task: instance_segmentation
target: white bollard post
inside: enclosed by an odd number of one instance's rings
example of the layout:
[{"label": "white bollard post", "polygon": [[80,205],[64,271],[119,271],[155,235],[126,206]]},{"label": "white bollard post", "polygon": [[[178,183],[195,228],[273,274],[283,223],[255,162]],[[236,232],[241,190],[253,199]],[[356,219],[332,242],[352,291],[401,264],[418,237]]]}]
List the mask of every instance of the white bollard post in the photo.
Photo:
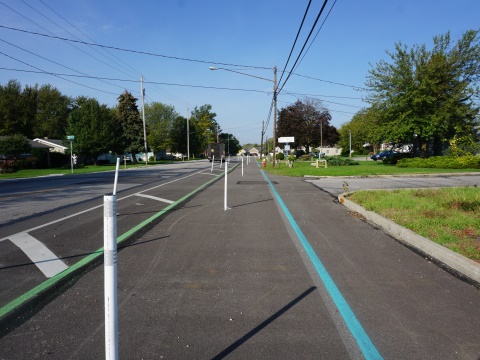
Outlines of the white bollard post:
[{"label": "white bollard post", "polygon": [[116,170],[114,182],[113,195],[116,195],[117,184],[118,180],[118,175],[120,162],[120,158],[118,157],[117,156],[116,169]]},{"label": "white bollard post", "polygon": [[242,155],[242,176],[243,178],[244,168],[244,160]]},{"label": "white bollard post", "polygon": [[228,209],[227,204],[227,180],[228,174],[227,170],[228,166],[228,163],[225,163],[225,179],[224,196],[224,211],[226,211]]},{"label": "white bollard post", "polygon": [[213,172],[214,159],[214,155],[213,154],[212,159],[211,172]]},{"label": "white bollard post", "polygon": [[105,358],[109,360],[118,359],[118,313],[117,290],[117,247],[116,240],[117,236],[116,213],[116,195],[106,196],[105,194],[104,199],[104,296],[105,318]]},{"label": "white bollard post", "polygon": [[221,170],[222,166],[223,161],[221,156],[220,158],[220,163],[219,167]]}]

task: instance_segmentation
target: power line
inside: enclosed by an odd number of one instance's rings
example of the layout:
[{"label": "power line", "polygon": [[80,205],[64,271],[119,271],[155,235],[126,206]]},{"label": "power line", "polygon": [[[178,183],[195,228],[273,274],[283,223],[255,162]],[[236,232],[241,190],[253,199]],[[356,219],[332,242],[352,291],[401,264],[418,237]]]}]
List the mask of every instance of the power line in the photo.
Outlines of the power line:
[{"label": "power line", "polygon": [[300,56],[301,56],[306,45],[319,19],[323,12],[328,0],[325,0],[310,31],[305,41],[303,46],[299,53],[290,73],[288,75],[284,82],[281,86],[279,91],[277,91],[277,95],[278,94],[280,93],[290,77],[292,72],[296,65],[299,60]]},{"label": "power line", "polygon": [[[131,74],[137,77],[141,75],[141,73],[123,61],[112,53],[107,49],[101,48],[104,52],[110,55],[111,57],[105,55],[95,48],[89,45],[90,48],[106,58],[111,61],[120,66]],[[98,44],[95,40],[90,37],[60,14],[53,9],[49,6],[43,1],[39,0],[42,4],[59,17],[82,34],[88,39],[92,41],[93,43]],[[182,103],[186,103],[174,95],[156,85],[152,85],[152,90],[163,96],[173,100]],[[27,4],[29,6],[40,14],[72,36],[79,40],[81,40],[80,38],[55,22],[45,15],[41,13],[37,10]],[[127,75],[129,75],[125,72],[113,67],[115,69]],[[21,1],[25,3],[24,0]],[[118,61],[114,60],[117,59]]]},{"label": "power line", "polygon": [[[43,74],[47,74],[60,77],[60,76],[73,77],[95,79],[103,79],[111,81],[132,82],[137,82],[139,81],[125,79],[107,78],[99,77],[84,75],[68,74],[56,73],[46,71],[36,68],[38,71],[8,68],[4,67],[0,67],[0,70],[4,70],[21,72],[36,73]],[[270,92],[261,90],[249,89],[234,88],[218,87],[198,85],[185,84],[171,83],[162,82],[144,81],[144,83],[173,86],[186,87],[207,89],[224,90],[234,91],[253,92],[266,94],[270,94]],[[7,55],[0,52],[2,54],[6,56],[30,66],[32,66],[24,62]]]},{"label": "power line", "polygon": [[38,70],[43,73],[58,77],[59,78],[66,81],[94,90],[109,94],[115,95],[119,95],[118,94],[102,90],[86,85],[67,79],[66,79],[61,76],[57,74],[45,71],[39,68],[20,60],[15,58],[0,51],[0,55],[1,54],[12,59],[31,67]]},{"label": "power line", "polygon": [[[0,2],[0,3],[12,11],[29,21],[35,25],[50,33],[51,35],[46,35],[45,33],[45,36],[50,37],[56,37],[53,33],[44,27],[29,18],[17,11],[13,9],[1,1]],[[87,55],[100,62],[110,67],[111,65],[89,53],[76,46],[75,45],[70,43],[66,40],[63,41],[65,41],[71,46]],[[112,66],[114,68],[118,71],[122,72],[122,71]],[[0,25],[0,27],[4,27],[2,26]],[[63,38],[58,38],[61,39]]]},{"label": "power line", "polygon": [[306,78],[318,81],[329,83],[336,85],[348,87],[360,90],[368,90],[368,89],[363,87],[352,85],[345,84],[337,82],[330,81],[312,77],[304,75],[302,75],[297,73],[291,72],[292,75],[296,75],[297,76]]},{"label": "power line", "polygon": [[138,54],[151,56],[165,58],[182,61],[195,62],[199,63],[219,65],[223,66],[246,67],[256,69],[266,69],[270,70],[270,67],[265,67],[250,65],[243,65],[202,60],[172,56],[144,51],[135,50],[105,45],[87,42],[85,41],[70,39],[57,36],[44,34],[11,27],[0,25],[0,28],[26,33],[33,35],[56,39],[59,40],[87,45],[95,46],[119,51],[134,53]]},{"label": "power line", "polygon": [[299,28],[293,44],[290,51],[288,58],[286,62],[283,70],[281,74],[280,79],[277,83],[281,83],[282,79],[289,61],[293,52],[295,46],[299,36],[302,28],[309,9],[312,0],[309,0],[309,2],[306,9],[304,14]]},{"label": "power line", "polygon": [[[74,69],[67,66],[61,64],[55,61],[42,56],[18,46],[0,38],[0,42],[1,41],[19,49],[26,52],[45,60],[60,66],[78,73],[87,76],[86,74]],[[102,79],[96,79],[110,85],[118,87],[122,88],[120,86],[110,83]]]},{"label": "power line", "polygon": [[[300,60],[297,66],[297,69],[305,57],[312,45],[316,39],[319,33],[323,27],[331,12],[337,1],[338,0],[335,0],[332,6],[326,16],[313,39],[312,40],[307,49]],[[292,71],[294,70],[293,68]]]},{"label": "power line", "polygon": [[[59,17],[82,34],[87,38],[96,44],[95,40],[90,37],[80,29],[69,21],[64,17],[49,6],[43,1],[39,0],[42,4]],[[110,52],[106,49],[101,49],[103,50],[110,55],[116,59],[120,62],[124,64],[124,65],[120,64],[114,60],[113,60],[109,58],[109,60],[114,62],[137,76],[141,74],[140,73],[132,67]],[[81,39],[71,33],[67,30],[57,24],[57,26],[61,27],[62,29],[73,36],[79,40]],[[49,20],[53,22],[53,21],[49,19]]]}]

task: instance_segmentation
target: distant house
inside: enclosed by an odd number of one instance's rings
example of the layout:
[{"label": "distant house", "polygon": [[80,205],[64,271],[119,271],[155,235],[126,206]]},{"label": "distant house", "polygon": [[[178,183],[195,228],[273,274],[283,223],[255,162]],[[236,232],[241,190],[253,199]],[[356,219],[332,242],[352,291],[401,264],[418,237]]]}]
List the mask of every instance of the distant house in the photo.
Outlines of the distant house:
[{"label": "distant house", "polygon": [[[337,156],[341,155],[342,149],[341,147],[322,147],[321,150],[325,155],[326,156]],[[320,147],[319,147],[317,149],[320,153]]]},{"label": "distant house", "polygon": [[47,139],[36,138],[32,140],[31,140],[30,144],[32,148],[44,148],[48,147],[50,152],[54,152],[58,153],[65,154],[68,149],[69,148],[63,145],[63,140]]},{"label": "distant house", "polygon": [[250,149],[249,152],[250,155],[257,156],[259,155],[259,150],[254,147]]}]

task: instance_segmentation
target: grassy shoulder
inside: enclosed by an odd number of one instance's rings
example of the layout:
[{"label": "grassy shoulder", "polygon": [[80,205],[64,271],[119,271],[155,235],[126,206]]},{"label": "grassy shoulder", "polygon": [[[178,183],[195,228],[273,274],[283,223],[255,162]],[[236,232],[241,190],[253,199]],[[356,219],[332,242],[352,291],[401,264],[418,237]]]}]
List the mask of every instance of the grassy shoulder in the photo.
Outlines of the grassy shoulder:
[{"label": "grassy shoulder", "polygon": [[[0,173],[0,180],[5,179],[25,178],[29,178],[43,176],[66,175],[71,175],[72,173],[71,168],[65,168],[55,169],[26,169],[20,170],[16,172],[10,173]],[[116,169],[116,165],[90,165],[86,166],[78,167],[73,169],[73,174],[83,174],[97,172],[108,171],[112,171]],[[120,169],[138,168],[145,167],[145,162],[140,162],[137,164],[127,164],[125,167],[124,163],[120,164]],[[152,162],[148,162],[148,166],[163,164],[172,164],[172,161],[156,161]]]},{"label": "grassy shoulder", "polygon": [[283,161],[277,163],[277,167],[273,168],[272,163],[267,163],[265,170],[273,174],[287,176],[300,177],[305,176],[366,176],[389,175],[418,174],[459,173],[472,172],[476,172],[480,173],[480,169],[447,169],[425,168],[403,168],[392,165],[386,165],[379,161],[359,161],[359,165],[347,166],[330,166],[326,168],[322,167],[316,168],[315,162],[296,160],[291,168]]},{"label": "grassy shoulder", "polygon": [[480,263],[480,187],[468,187],[466,188],[416,189],[387,191],[383,190],[369,191],[359,191],[350,195],[349,199],[361,205],[368,210],[373,211],[415,232],[468,258]]}]

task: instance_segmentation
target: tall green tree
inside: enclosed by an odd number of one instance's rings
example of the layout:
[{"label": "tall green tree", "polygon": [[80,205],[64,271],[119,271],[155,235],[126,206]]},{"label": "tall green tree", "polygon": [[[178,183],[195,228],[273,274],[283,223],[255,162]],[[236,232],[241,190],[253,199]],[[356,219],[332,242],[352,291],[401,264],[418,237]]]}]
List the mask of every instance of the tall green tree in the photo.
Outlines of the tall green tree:
[{"label": "tall green tree", "polygon": [[378,110],[380,124],[384,129],[385,141],[410,143],[415,139],[419,147],[424,149],[427,142],[432,144],[431,152],[436,155],[441,154],[443,144],[454,137],[458,129],[472,131],[479,113],[479,108],[474,99],[479,96],[480,58],[480,44],[479,31],[469,30],[454,44],[449,33],[434,37],[432,50],[428,50],[426,45],[416,45],[410,48],[400,43],[396,44],[393,52],[387,52],[391,61],[380,60],[370,71],[366,84],[369,88],[369,93],[366,99]]},{"label": "tall green tree", "polygon": [[75,136],[75,141],[73,142],[74,150],[78,155],[81,162],[92,160],[96,163],[98,156],[113,150],[119,133],[118,124],[115,120],[114,113],[105,105],[100,105],[96,99],[84,97],[78,97],[74,103],[74,108],[68,118],[67,130],[68,134]]},{"label": "tall green tree", "polygon": [[[179,115],[174,120],[169,130],[168,137],[168,145],[170,148],[171,152],[178,152],[183,154],[187,153],[187,123],[186,118]],[[191,125],[189,130],[195,130],[191,128],[193,127]]]},{"label": "tall green tree", "polygon": [[228,155],[236,155],[242,148],[238,140],[233,134],[227,133],[223,133],[219,134],[219,141],[225,144],[225,153]]},{"label": "tall green tree", "polygon": [[140,116],[137,104],[137,100],[130,92],[126,91],[118,97],[118,103],[116,113],[117,120],[120,124],[122,129],[122,135],[119,143],[123,153],[130,153],[132,156],[132,162],[137,163],[136,154],[140,152],[144,151],[144,140],[143,121]]},{"label": "tall green tree", "polygon": [[61,139],[65,137],[65,129],[67,125],[67,120],[71,107],[71,99],[63,94],[57,89],[49,84],[40,86],[38,91],[37,102],[37,107],[33,127],[33,137],[46,137],[54,139]]},{"label": "tall green tree", "polygon": [[195,128],[195,133],[197,138],[201,145],[202,149],[206,149],[209,142],[210,143],[217,143],[217,134],[220,134],[221,129],[218,123],[215,118],[217,116],[216,113],[212,112],[212,105],[206,104],[199,107],[195,107],[191,113],[190,122]]},{"label": "tall green tree", "polygon": [[11,80],[5,85],[0,85],[0,135],[5,135],[22,134],[27,125],[21,121],[23,109],[22,110],[21,93],[22,93],[21,84],[16,80]]},{"label": "tall green tree", "polygon": [[148,145],[156,152],[160,150],[165,149],[169,146],[169,141],[168,136],[175,120],[179,115],[175,110],[175,109],[172,105],[168,105],[158,102],[153,102],[149,104],[145,104],[145,114],[146,124],[149,130],[148,141]]},{"label": "tall green tree", "polygon": [[373,152],[377,152],[384,138],[384,134],[382,126],[379,126],[378,116],[373,107],[369,108],[365,108],[356,113],[353,117],[351,121],[341,126],[338,131],[340,135],[339,145],[344,149],[349,149],[350,143],[350,131],[352,136],[352,149],[357,152],[363,151],[365,143],[370,144],[370,150]]}]

